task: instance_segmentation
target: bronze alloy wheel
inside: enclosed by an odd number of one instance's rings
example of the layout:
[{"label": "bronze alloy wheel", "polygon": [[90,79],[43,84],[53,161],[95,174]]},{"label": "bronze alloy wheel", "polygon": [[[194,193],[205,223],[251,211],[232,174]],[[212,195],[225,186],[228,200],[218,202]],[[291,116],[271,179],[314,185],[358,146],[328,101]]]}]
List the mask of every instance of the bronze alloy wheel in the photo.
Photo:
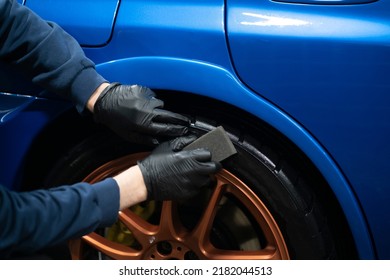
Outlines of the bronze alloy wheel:
[{"label": "bronze alloy wheel", "polygon": [[[101,259],[155,259],[159,260],[168,259],[247,259],[256,260],[289,259],[288,249],[280,230],[273,217],[259,197],[244,183],[239,178],[223,168],[216,176],[216,188],[205,190],[200,196],[185,202],[177,202],[166,201],[159,203],[153,201],[144,203],[119,212],[119,221],[110,228],[97,231],[69,243],[72,259],[85,259],[87,252],[93,250]],[[140,159],[145,157],[148,153],[136,153],[109,162],[96,169],[86,177],[84,181],[92,183],[100,181],[108,176],[112,176],[133,165]]]}]

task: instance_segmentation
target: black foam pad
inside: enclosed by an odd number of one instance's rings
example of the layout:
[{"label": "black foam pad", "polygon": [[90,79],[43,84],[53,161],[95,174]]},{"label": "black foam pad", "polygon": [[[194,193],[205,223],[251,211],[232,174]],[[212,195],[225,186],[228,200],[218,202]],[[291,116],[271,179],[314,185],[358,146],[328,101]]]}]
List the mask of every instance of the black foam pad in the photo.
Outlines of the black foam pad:
[{"label": "black foam pad", "polygon": [[203,135],[190,144],[185,147],[184,150],[194,149],[201,148],[206,148],[211,152],[212,156],[212,160],[219,162],[233,155],[237,152],[234,146],[223,127],[220,126],[215,129]]}]

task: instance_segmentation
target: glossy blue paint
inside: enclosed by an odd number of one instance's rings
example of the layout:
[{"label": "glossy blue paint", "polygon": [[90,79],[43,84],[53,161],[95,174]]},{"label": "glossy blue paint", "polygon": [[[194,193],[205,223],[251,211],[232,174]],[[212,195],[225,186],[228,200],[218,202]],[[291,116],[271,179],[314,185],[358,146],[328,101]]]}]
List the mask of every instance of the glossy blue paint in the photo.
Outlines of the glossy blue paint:
[{"label": "glossy blue paint", "polygon": [[175,1],[147,1],[138,0],[134,1],[122,1],[118,15],[112,40],[109,45],[102,48],[86,48],[86,54],[98,63],[131,57],[142,56],[151,56],[155,55],[205,61],[226,67],[230,67],[230,62],[224,30],[224,0],[197,0]]},{"label": "glossy blue paint", "polygon": [[[18,143],[20,137],[14,138],[18,133],[22,134],[31,132],[24,126],[18,126],[23,129],[18,130],[12,125],[15,124],[14,119],[18,119],[21,113],[27,106],[33,102],[34,98],[25,96],[16,95],[12,95],[0,92],[0,153],[1,157],[0,176],[1,179],[0,184],[10,189],[15,189],[18,180],[16,174],[21,162],[25,155],[26,149],[18,149],[17,141]],[[27,145],[31,140],[30,136],[28,136]]]},{"label": "glossy blue paint", "polygon": [[389,258],[390,239],[386,238],[390,232],[390,219],[384,219],[380,213],[390,213],[388,201],[390,189],[387,172],[381,169],[389,166],[390,140],[390,82],[388,78],[390,71],[390,1],[381,1],[368,5],[336,7],[285,5],[264,1],[260,6],[259,1],[243,0],[228,0],[228,19],[229,41],[235,68],[243,82],[294,118],[314,136],[333,158],[351,184],[363,208],[377,246],[378,254],[384,258]]},{"label": "glossy blue paint", "polygon": [[9,94],[0,92],[0,123],[4,123],[8,121],[18,114],[18,113],[31,103],[34,99],[34,97],[21,95]]},{"label": "glossy blue paint", "polygon": [[[42,129],[48,125],[52,120],[70,107],[70,104],[62,101],[47,100],[28,96],[0,93],[0,152],[1,158],[0,165],[0,184],[10,189],[16,190],[20,188],[19,183],[22,178],[23,164],[26,155],[32,142]],[[46,151],[42,151],[43,157]]]},{"label": "glossy blue paint", "polygon": [[102,0],[98,1],[92,0],[69,0],[65,1],[47,0],[26,0],[25,5],[37,12],[40,16],[47,20],[55,22],[62,26],[65,30],[73,35],[77,39],[80,44],[87,46],[97,46],[106,44],[109,41],[113,27],[117,10],[119,7],[120,0]]}]

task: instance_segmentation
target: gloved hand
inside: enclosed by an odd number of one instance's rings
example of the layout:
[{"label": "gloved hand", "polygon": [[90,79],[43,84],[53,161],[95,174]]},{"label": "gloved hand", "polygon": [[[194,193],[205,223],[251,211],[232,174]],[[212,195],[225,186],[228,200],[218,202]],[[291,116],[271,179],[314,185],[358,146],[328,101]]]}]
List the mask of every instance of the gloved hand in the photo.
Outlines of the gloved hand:
[{"label": "gloved hand", "polygon": [[189,135],[187,136],[179,137],[162,143],[153,150],[153,154],[176,152],[181,151],[184,147],[188,145],[197,139],[198,138],[194,135]]},{"label": "gloved hand", "polygon": [[155,98],[155,93],[149,88],[136,85],[122,85],[118,83],[112,83],[101,93],[94,106],[94,117],[96,122],[104,124],[120,136],[129,141],[140,143],[158,143],[156,137],[162,136],[171,137],[176,137],[184,135],[188,131],[189,119],[184,116],[162,109],[164,104],[160,99]]},{"label": "gloved hand", "polygon": [[148,200],[155,200],[159,201],[166,200],[176,200],[189,198],[198,193],[201,188],[210,185],[213,181],[211,175],[217,172],[221,169],[220,163],[211,161],[211,153],[205,149],[201,149],[181,151],[182,148],[196,139],[196,137],[191,136],[178,138],[168,142],[163,143],[156,148],[149,157],[137,162],[144,178],[148,193]]}]

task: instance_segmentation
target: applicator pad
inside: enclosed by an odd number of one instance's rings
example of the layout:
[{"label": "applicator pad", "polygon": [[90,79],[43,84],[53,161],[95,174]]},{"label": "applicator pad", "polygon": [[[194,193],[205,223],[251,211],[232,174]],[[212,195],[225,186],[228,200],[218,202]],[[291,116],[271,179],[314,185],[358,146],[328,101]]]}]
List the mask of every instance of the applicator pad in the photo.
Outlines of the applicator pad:
[{"label": "applicator pad", "polygon": [[203,135],[190,144],[186,146],[183,150],[195,149],[200,148],[205,148],[209,150],[212,155],[212,161],[216,161],[219,162],[233,155],[237,152],[233,144],[222,126],[220,126],[215,129]]}]

